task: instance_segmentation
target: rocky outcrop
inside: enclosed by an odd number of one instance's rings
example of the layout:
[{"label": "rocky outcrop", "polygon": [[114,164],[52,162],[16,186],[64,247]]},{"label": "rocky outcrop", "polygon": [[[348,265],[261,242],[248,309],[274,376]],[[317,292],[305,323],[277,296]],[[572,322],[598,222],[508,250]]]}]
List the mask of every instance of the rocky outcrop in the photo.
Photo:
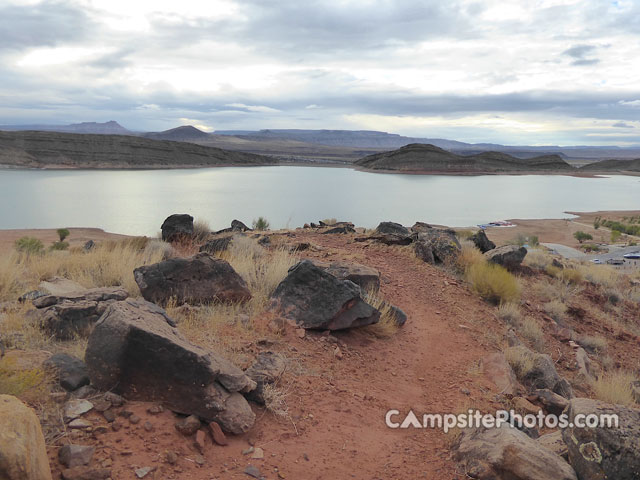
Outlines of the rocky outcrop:
[{"label": "rocky outcrop", "polygon": [[461,246],[453,230],[432,228],[417,234],[417,238],[414,244],[414,251],[419,258],[428,263],[437,264],[454,264],[461,251]]},{"label": "rocky outcrop", "polygon": [[193,237],[194,231],[193,216],[186,214],[173,214],[165,219],[161,227],[162,233],[162,241],[171,242],[186,238]]},{"label": "rocky outcrop", "polygon": [[495,384],[499,393],[510,395],[518,395],[524,388],[519,384],[511,367],[507,361],[503,353],[499,352],[489,355],[482,359],[481,364],[484,375]]},{"label": "rocky outcrop", "polygon": [[351,227],[347,226],[337,226],[330,228],[327,230],[320,232],[323,234],[346,234],[355,233],[355,229]]},{"label": "rocky outcrop", "polygon": [[537,443],[543,447],[547,449],[566,460],[568,459],[568,449],[562,437],[562,432],[558,430],[554,432],[543,435],[536,439]]},{"label": "rocky outcrop", "polygon": [[378,243],[382,243],[389,246],[394,245],[402,246],[409,245],[414,241],[415,237],[413,235],[395,234],[391,233],[387,234],[377,233],[364,237],[356,237],[354,241],[359,242],[372,241]]},{"label": "rocky outcrop", "polygon": [[552,359],[549,355],[537,353],[530,350],[524,346],[518,346],[507,348],[506,358],[517,358],[529,363],[527,370],[515,369],[518,379],[527,386],[533,389],[548,389],[567,399],[571,399],[573,395],[571,387],[567,380],[561,377],[556,370],[555,365]]},{"label": "rocky outcrop", "polygon": [[429,224],[422,222],[419,221],[414,223],[410,230],[415,233],[422,233],[434,228]]},{"label": "rocky outcrop", "polygon": [[234,219],[231,223],[231,230],[235,232],[242,232],[251,231],[251,229],[246,225],[242,222],[236,219]]},{"label": "rocky outcrop", "polygon": [[199,252],[203,253],[207,253],[213,255],[220,252],[227,250],[233,241],[235,234],[228,234],[226,235],[221,235],[214,238],[211,238],[204,244],[199,248]]},{"label": "rocky outcrop", "polygon": [[0,477],[4,480],[52,480],[43,433],[38,418],[34,412],[15,397],[8,395],[0,395]]},{"label": "rocky outcrop", "polygon": [[491,250],[496,248],[496,244],[489,240],[484,230],[480,229],[473,235],[469,238],[482,253],[485,253]]},{"label": "rocky outcrop", "polygon": [[560,415],[568,405],[569,400],[548,389],[539,389],[534,391],[530,397],[531,400],[540,403],[546,411],[552,414]]},{"label": "rocky outcrop", "polygon": [[67,391],[74,391],[85,385],[89,385],[90,381],[85,363],[80,359],[64,353],[60,353],[52,356],[44,362],[44,366],[53,370],[60,385]]},{"label": "rocky outcrop", "polygon": [[627,480],[635,480],[640,478],[640,455],[638,454],[640,446],[640,410],[584,398],[576,398],[570,401],[566,412],[569,422],[574,424],[578,415],[596,415],[600,418],[604,415],[617,415],[620,427],[602,426],[580,428],[576,426],[563,429],[562,436],[568,448],[569,461],[577,473],[580,480],[600,480],[604,479]]},{"label": "rocky outcrop", "polygon": [[246,395],[248,399],[260,404],[265,404],[264,389],[265,385],[274,384],[283,374],[286,368],[286,364],[284,358],[279,354],[272,352],[263,352],[258,355],[255,362],[244,373],[256,383],[257,387]]},{"label": "rocky outcrop", "polygon": [[251,299],[251,294],[245,282],[226,261],[212,256],[206,253],[201,253],[189,258],[173,258],[156,264],[140,267],[134,270],[134,278],[139,287],[143,297],[147,300],[164,306],[170,299],[174,299],[178,304],[189,303],[194,305],[216,301],[225,302],[243,302]]},{"label": "rocky outcrop", "polygon": [[527,248],[515,245],[507,245],[487,251],[484,255],[489,262],[497,264],[509,269],[513,269],[519,267],[527,254]]},{"label": "rocky outcrop", "polygon": [[454,457],[461,465],[464,473],[470,478],[481,480],[577,480],[576,474],[570,465],[563,459],[523,433],[507,424],[503,424],[499,428],[467,430],[463,431],[458,441],[454,446]]},{"label": "rocky outcrop", "polygon": [[189,343],[174,327],[174,323],[160,307],[144,301],[128,300],[111,305],[96,325],[89,339],[85,357],[93,385],[102,390],[112,390],[129,399],[162,402],[176,412],[195,415],[208,421],[216,421],[227,431],[233,433],[246,432],[253,424],[255,416],[242,394],[253,390],[256,384],[239,369],[220,356]]},{"label": "rocky outcrop", "polygon": [[108,306],[114,302],[123,300],[128,297],[128,293],[123,287],[102,287],[104,288],[86,289],[80,292],[55,295],[42,296],[33,300],[33,304],[38,310],[38,321],[45,332],[59,340],[68,340],[78,336],[86,337],[95,323],[105,311]]},{"label": "rocky outcrop", "polygon": [[398,223],[387,221],[389,222],[381,222],[375,230],[376,233],[381,234],[409,235],[410,232],[409,229]]},{"label": "rocky outcrop", "polygon": [[351,281],[360,287],[363,292],[372,291],[378,291],[380,287],[380,274],[377,270],[362,264],[351,262],[339,262],[325,263],[314,261],[315,264],[329,273],[342,280],[347,280]]},{"label": "rocky outcrop", "polygon": [[338,330],[377,323],[380,317],[380,312],[362,299],[360,288],[351,281],[339,279],[310,262],[305,260],[292,267],[287,276],[278,286],[271,297],[271,310],[278,313],[291,322],[300,327],[308,329]]}]

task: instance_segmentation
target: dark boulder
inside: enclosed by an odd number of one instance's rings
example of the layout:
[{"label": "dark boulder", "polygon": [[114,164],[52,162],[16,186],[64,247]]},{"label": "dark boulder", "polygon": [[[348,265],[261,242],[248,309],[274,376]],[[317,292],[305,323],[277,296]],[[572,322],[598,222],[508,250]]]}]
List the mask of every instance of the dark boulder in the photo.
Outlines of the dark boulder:
[{"label": "dark boulder", "polygon": [[329,273],[340,279],[351,281],[360,287],[364,292],[373,291],[378,291],[380,287],[380,275],[379,271],[367,266],[361,264],[348,262],[333,262],[328,265],[314,262],[318,266],[324,269]]},{"label": "dark boulder", "polygon": [[417,234],[417,238],[414,244],[414,252],[419,258],[428,263],[439,264],[453,264],[457,259],[461,251],[461,246],[453,230],[432,228]]},{"label": "dark boulder", "polygon": [[52,356],[44,362],[44,366],[54,370],[59,383],[66,391],[76,391],[81,387],[90,383],[86,364],[80,359],[64,353],[60,353]]},{"label": "dark boulder", "polygon": [[310,329],[337,330],[377,323],[380,317],[380,312],[362,299],[360,288],[351,281],[339,279],[310,262],[305,260],[292,267],[287,276],[278,286],[271,297],[271,309],[278,312],[285,318],[300,327]]},{"label": "dark boulder", "polygon": [[547,389],[567,399],[573,398],[573,394],[572,389],[568,381],[559,375],[555,367],[555,364],[549,355],[537,353],[530,350],[524,346],[517,346],[515,347],[509,347],[505,352],[507,358],[515,358],[524,363],[529,365],[528,369],[524,371],[515,367],[514,368],[519,380],[528,387],[538,390]]},{"label": "dark boulder", "polygon": [[527,253],[527,248],[515,245],[508,245],[492,249],[485,253],[485,256],[489,262],[497,264],[509,269],[513,269],[519,267]]},{"label": "dark boulder", "polygon": [[33,301],[34,306],[39,309],[37,317],[42,329],[50,335],[59,340],[69,340],[78,336],[86,337],[93,326],[111,303],[126,299],[129,293],[121,287],[105,287],[85,290],[81,292],[58,295],[50,295],[39,297]]},{"label": "dark boulder", "polygon": [[394,322],[398,326],[403,326],[406,322],[408,318],[405,312],[398,307],[390,304],[389,305],[390,313]]},{"label": "dark boulder", "polygon": [[242,232],[251,231],[251,229],[242,222],[238,220],[234,219],[231,223],[231,230],[237,232]]},{"label": "dark boulder", "polygon": [[342,234],[355,233],[355,229],[351,227],[347,226],[336,226],[338,227],[333,227],[320,233],[327,234]]},{"label": "dark boulder", "polygon": [[[577,398],[570,401],[566,412],[570,426],[562,430],[563,441],[567,444],[569,461],[577,473],[580,480],[600,480],[604,479],[627,480],[637,480],[640,476],[640,410],[619,405],[608,404],[603,402],[584,398]],[[592,427],[579,428],[576,424],[576,417],[581,416],[583,422],[587,415],[594,415],[601,420],[604,415],[616,415],[618,420],[618,427],[603,425]]]},{"label": "dark boulder", "polygon": [[172,242],[187,237],[193,237],[194,231],[193,216],[186,214],[173,214],[165,219],[161,227],[162,233],[162,241]]},{"label": "dark boulder", "polygon": [[480,229],[473,235],[469,238],[482,253],[485,253],[491,250],[496,248],[496,244],[489,240],[484,230]]},{"label": "dark boulder", "polygon": [[84,252],[88,252],[94,249],[95,247],[95,243],[93,240],[89,240],[84,244],[83,249]]},{"label": "dark boulder", "polygon": [[112,390],[128,399],[163,403],[176,412],[189,415],[195,415],[209,422],[216,421],[227,431],[233,433],[245,433],[253,424],[255,416],[241,393],[250,392],[257,385],[238,368],[219,355],[189,343],[177,330],[174,323],[159,306],[140,300],[128,300],[111,305],[96,325],[89,339],[85,358],[92,384],[102,390]]},{"label": "dark boulder", "polygon": [[204,253],[215,254],[219,252],[226,251],[229,247],[233,241],[234,235],[230,235],[218,236],[219,237],[209,239],[208,241],[199,248],[199,252]]},{"label": "dark boulder", "polygon": [[152,265],[140,267],[134,270],[134,278],[140,289],[143,297],[147,300],[164,306],[172,297],[179,304],[188,303],[194,305],[216,301],[227,302],[243,302],[250,299],[251,295],[245,282],[226,261],[213,257],[206,253],[201,253],[189,258],[174,258]]},{"label": "dark boulder", "polygon": [[357,242],[374,241],[372,242],[381,243],[391,246],[392,245],[405,246],[410,244],[414,241],[415,237],[414,235],[395,234],[390,233],[388,234],[379,234],[375,233],[375,234],[369,236],[363,237],[356,237],[355,240]]},{"label": "dark boulder", "polygon": [[411,228],[410,230],[415,233],[422,233],[427,231],[433,228],[432,226],[426,223],[422,222],[416,222]]},{"label": "dark boulder", "polygon": [[247,376],[257,383],[257,387],[246,395],[246,398],[260,404],[265,404],[264,389],[265,385],[275,384],[283,374],[286,368],[285,359],[280,355],[273,352],[263,352],[258,355],[255,362],[244,372]]},{"label": "dark boulder", "polygon": [[392,222],[381,222],[375,230],[376,233],[383,234],[409,235],[410,233],[409,229],[398,223]]}]

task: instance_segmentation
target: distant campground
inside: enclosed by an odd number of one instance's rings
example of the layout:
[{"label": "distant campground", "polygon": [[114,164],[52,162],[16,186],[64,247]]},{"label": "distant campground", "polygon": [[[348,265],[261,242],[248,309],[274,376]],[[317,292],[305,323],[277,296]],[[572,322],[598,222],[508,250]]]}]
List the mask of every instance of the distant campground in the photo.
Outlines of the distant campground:
[{"label": "distant campground", "polygon": [[[158,135],[136,135],[85,134],[44,131],[0,131],[0,164],[6,168],[93,169],[161,169],[229,166],[255,166],[300,164],[313,165],[343,165],[367,171],[422,174],[503,174],[534,173],[571,175],[618,174],[640,174],[640,159],[606,159],[592,162],[578,167],[570,163],[560,154],[540,154],[523,158],[499,151],[485,151],[478,153],[457,153],[429,144],[414,143],[395,149],[349,148],[284,140],[273,141],[256,139],[249,141],[243,138],[220,135],[213,137],[203,132],[193,140],[183,141],[160,139]],[[222,137],[221,143],[230,148],[222,148],[201,144],[211,142],[210,138]],[[264,151],[260,153],[261,143],[264,143]],[[242,151],[243,147],[253,151]]]}]

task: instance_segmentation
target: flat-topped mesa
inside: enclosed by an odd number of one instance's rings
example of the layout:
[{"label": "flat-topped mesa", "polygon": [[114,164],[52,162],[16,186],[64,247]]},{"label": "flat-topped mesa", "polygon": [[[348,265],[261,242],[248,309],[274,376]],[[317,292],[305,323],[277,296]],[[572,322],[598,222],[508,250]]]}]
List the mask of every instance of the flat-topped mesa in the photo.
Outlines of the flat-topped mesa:
[{"label": "flat-topped mesa", "polygon": [[558,155],[544,155],[526,159],[514,157],[505,153],[489,151],[465,156],[455,154],[430,144],[411,144],[399,149],[367,156],[354,163],[362,169],[419,172],[483,173],[511,173],[535,171],[556,172],[570,172],[578,170],[566,162]]}]

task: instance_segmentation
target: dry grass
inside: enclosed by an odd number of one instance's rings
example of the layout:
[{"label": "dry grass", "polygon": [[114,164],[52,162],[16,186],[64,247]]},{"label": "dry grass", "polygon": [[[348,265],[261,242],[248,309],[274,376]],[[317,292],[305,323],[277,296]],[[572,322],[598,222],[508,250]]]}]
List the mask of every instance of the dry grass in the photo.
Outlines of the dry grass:
[{"label": "dry grass", "polygon": [[553,258],[545,251],[541,249],[532,249],[528,251],[528,252],[524,260],[524,264],[536,269],[544,270],[552,264]]},{"label": "dry grass", "polygon": [[608,345],[607,339],[601,336],[581,336],[578,342],[584,348],[593,352],[598,353],[604,352],[607,349]]},{"label": "dry grass", "polygon": [[620,275],[614,268],[606,265],[583,264],[576,267],[587,281],[593,284],[609,288],[614,288],[618,283]]},{"label": "dry grass", "polygon": [[521,322],[522,316],[520,312],[520,307],[515,303],[503,303],[498,307],[497,312],[497,316],[502,320],[508,324],[513,326],[517,325]]},{"label": "dry grass", "polygon": [[399,328],[396,322],[395,316],[390,304],[380,297],[379,293],[373,290],[369,290],[363,295],[363,299],[368,303],[381,312],[381,316],[378,323],[366,326],[362,328],[362,331],[377,338],[388,338],[392,336],[397,332]]},{"label": "dry grass", "polygon": [[263,397],[265,401],[265,408],[275,416],[279,418],[289,418],[289,408],[287,403],[288,391],[274,384],[266,384],[263,388]]},{"label": "dry grass", "polygon": [[553,300],[544,304],[544,309],[546,313],[558,323],[562,323],[565,319],[566,314],[567,310],[567,306],[560,300]]},{"label": "dry grass", "polygon": [[15,359],[11,358],[0,358],[0,394],[4,394],[16,396],[24,399],[27,397],[34,399],[42,398],[48,394],[49,388],[46,377],[46,372],[40,368],[32,368],[24,369],[16,368]]},{"label": "dry grass", "polygon": [[618,370],[610,373],[605,374],[591,383],[596,398],[605,402],[609,403],[633,406],[635,402],[632,391],[632,383],[637,380],[633,373],[622,370]]},{"label": "dry grass", "polygon": [[[97,246],[89,252],[83,252],[80,248],[73,251],[53,251],[40,255],[23,255],[12,253],[0,259],[0,301],[13,300],[26,291],[36,289],[40,282],[55,276],[60,276],[74,281],[88,288],[112,286],[123,286],[132,296],[139,296],[139,291],[133,276],[133,270],[139,266],[155,263],[163,259],[167,250],[166,244],[154,241],[150,242],[144,238],[144,242],[128,240],[117,242],[106,242]],[[144,243],[144,247],[139,247]]]},{"label": "dry grass", "polygon": [[532,371],[535,365],[534,354],[525,348],[521,348],[513,347],[515,348],[510,348],[505,351],[505,358],[512,368],[514,372],[519,379],[525,377],[528,373]]},{"label": "dry grass", "polygon": [[463,272],[467,271],[474,265],[486,263],[486,259],[480,250],[476,247],[474,243],[468,240],[463,240],[461,243],[461,251],[456,261],[458,269]]},{"label": "dry grass", "polygon": [[204,243],[207,239],[211,233],[211,229],[209,224],[206,220],[200,219],[196,219],[194,222],[194,229],[193,242],[199,244]]},{"label": "dry grass", "polygon": [[501,266],[489,263],[478,263],[471,265],[466,274],[466,278],[473,288],[480,296],[486,300],[496,304],[519,301],[521,290],[518,281],[514,276]]},{"label": "dry grass", "polygon": [[528,340],[534,349],[539,352],[544,352],[546,346],[545,344],[543,332],[536,320],[530,317],[525,317],[520,323],[517,328],[517,331],[527,340]]}]

